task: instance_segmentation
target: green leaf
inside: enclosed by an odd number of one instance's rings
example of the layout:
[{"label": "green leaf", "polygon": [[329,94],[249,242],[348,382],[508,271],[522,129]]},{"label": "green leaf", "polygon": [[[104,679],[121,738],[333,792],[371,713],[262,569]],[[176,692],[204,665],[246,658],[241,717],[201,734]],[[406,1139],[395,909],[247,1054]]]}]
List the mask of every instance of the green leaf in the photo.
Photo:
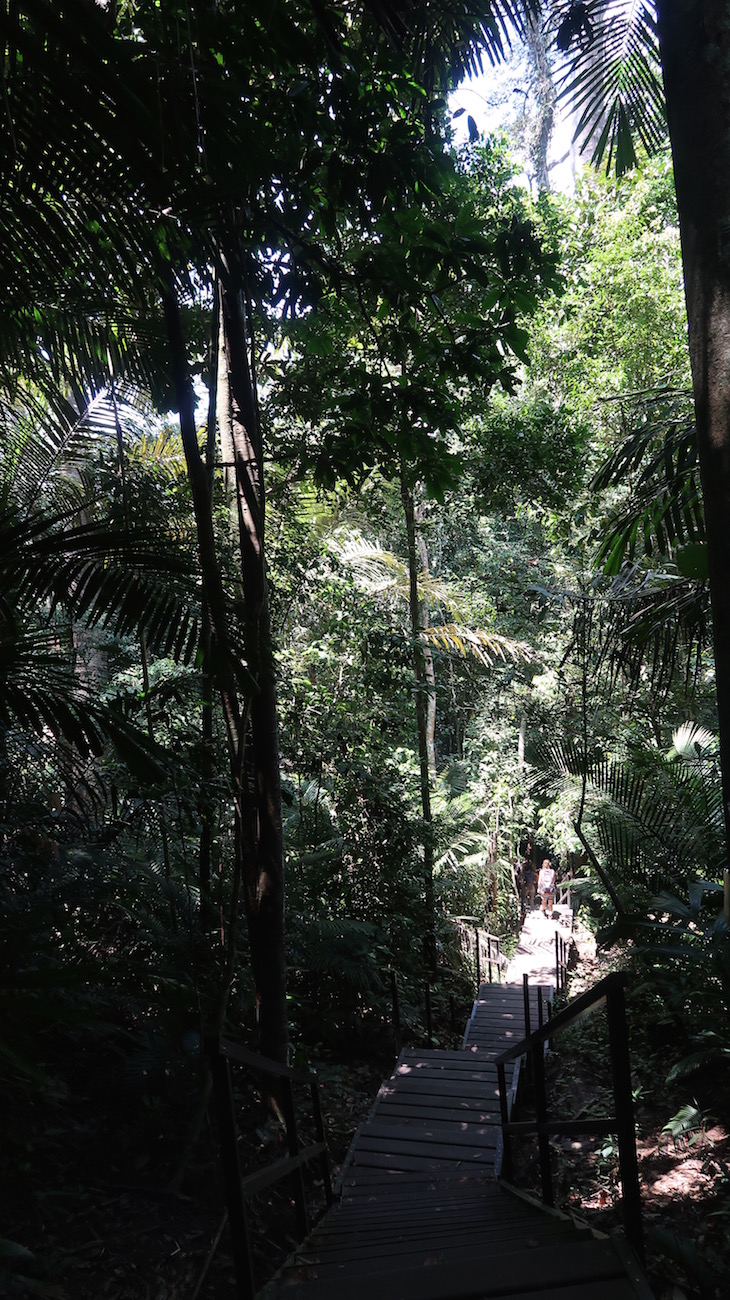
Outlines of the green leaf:
[{"label": "green leaf", "polygon": [[708,581],[709,576],[708,567],[707,546],[704,542],[687,543],[677,548],[675,555],[676,564],[682,575],[690,579],[701,581]]}]

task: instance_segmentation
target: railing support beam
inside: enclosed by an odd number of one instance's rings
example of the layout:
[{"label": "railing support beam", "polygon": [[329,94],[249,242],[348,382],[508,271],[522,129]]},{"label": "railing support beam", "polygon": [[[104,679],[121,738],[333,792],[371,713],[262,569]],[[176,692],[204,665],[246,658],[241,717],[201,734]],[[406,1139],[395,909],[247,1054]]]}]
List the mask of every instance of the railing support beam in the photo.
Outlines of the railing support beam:
[{"label": "railing support beam", "polygon": [[241,1176],[238,1155],[238,1135],[235,1120],[232,1085],[229,1062],[217,1055],[212,1058],[211,1065],[220,1139],[220,1149],[235,1277],[239,1300],[254,1300],[255,1292],[246,1207],[241,1185]]},{"label": "railing support beam", "polygon": [[626,1236],[640,1260],[644,1262],[644,1247],[640,1188],[635,1136],[634,1113],[624,989],[619,986],[611,990],[607,998],[607,1015],[619,1153],[623,1208]]},{"label": "railing support beam", "polygon": [[536,1115],[538,1127],[538,1143],[542,1196],[543,1202],[549,1206],[554,1206],[554,1199],[550,1158],[549,1138],[547,1129],[548,1117],[543,1045],[538,1043],[532,1054]]}]

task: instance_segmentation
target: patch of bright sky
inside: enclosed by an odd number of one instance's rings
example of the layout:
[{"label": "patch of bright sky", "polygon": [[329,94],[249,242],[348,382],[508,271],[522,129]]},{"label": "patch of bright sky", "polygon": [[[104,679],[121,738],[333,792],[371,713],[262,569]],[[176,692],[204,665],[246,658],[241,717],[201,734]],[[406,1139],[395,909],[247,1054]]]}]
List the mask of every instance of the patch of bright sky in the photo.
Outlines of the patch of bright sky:
[{"label": "patch of bright sky", "polygon": [[[524,117],[530,79],[525,54],[517,44],[508,59],[494,67],[484,58],[484,71],[476,77],[467,77],[448,99],[452,114],[461,108],[465,112],[453,121],[454,140],[457,145],[469,139],[468,116],[473,118],[482,136],[504,130],[512,141],[516,158],[526,167],[520,181],[530,188],[529,168],[526,157],[519,147],[521,121]],[[566,193],[574,192],[576,175],[583,164],[573,140],[574,118],[558,105],[554,130],[548,155],[551,188]]]}]

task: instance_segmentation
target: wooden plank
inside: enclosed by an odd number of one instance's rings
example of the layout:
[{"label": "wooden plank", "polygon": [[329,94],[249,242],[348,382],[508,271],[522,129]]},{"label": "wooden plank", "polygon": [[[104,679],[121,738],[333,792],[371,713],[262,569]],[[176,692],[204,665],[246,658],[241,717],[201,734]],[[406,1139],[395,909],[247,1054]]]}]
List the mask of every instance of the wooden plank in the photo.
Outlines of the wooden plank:
[{"label": "wooden plank", "polygon": [[459,1087],[469,1086],[470,1082],[474,1082],[488,1085],[497,1079],[497,1068],[493,1061],[489,1061],[482,1069],[459,1072],[442,1069],[423,1069],[403,1070],[382,1085],[378,1095],[386,1095],[399,1088],[404,1083],[416,1081],[422,1079],[438,1084],[447,1084],[452,1083]]},{"label": "wooden plank", "polygon": [[407,1097],[395,1097],[382,1103],[374,1113],[371,1122],[380,1122],[386,1118],[440,1119],[445,1123],[462,1124],[490,1124],[499,1126],[499,1108],[494,1099],[485,1103],[482,1099],[473,1099],[473,1105],[467,1108],[462,1106],[458,1108],[448,1102],[456,1099],[444,1099],[432,1094],[418,1094],[414,1093]]},{"label": "wooden plank", "polygon": [[413,1067],[401,1067],[393,1077],[396,1084],[402,1079],[412,1079],[425,1078],[438,1082],[454,1082],[460,1086],[464,1083],[492,1083],[496,1077],[496,1066],[488,1061],[481,1069],[472,1068],[466,1069],[451,1068],[445,1064],[437,1066],[419,1064]]},{"label": "wooden plank", "polygon": [[408,1151],[390,1152],[379,1149],[364,1148],[358,1152],[357,1167],[396,1171],[420,1170],[433,1173],[446,1163],[457,1165],[461,1168],[471,1165],[482,1164],[490,1168],[493,1164],[494,1154],[493,1150],[477,1152],[473,1157],[453,1158],[448,1149],[442,1153],[437,1151],[415,1155]]},{"label": "wooden plank", "polygon": [[311,1235],[316,1243],[330,1235],[355,1234],[359,1236],[376,1234],[397,1235],[401,1232],[413,1230],[429,1234],[435,1231],[446,1231],[450,1223],[459,1226],[476,1224],[485,1235],[503,1230],[530,1233],[534,1226],[545,1227],[548,1232],[575,1236],[575,1226],[567,1221],[556,1224],[546,1215],[538,1214],[528,1218],[512,1209],[506,1214],[493,1215],[489,1213],[490,1207],[479,1201],[454,1204],[445,1201],[438,1204],[424,1207],[420,1198],[410,1198],[407,1208],[381,1207],[378,1213],[367,1214],[362,1206],[347,1206],[344,1210],[339,1207],[335,1216],[326,1216],[317,1226]]},{"label": "wooden plank", "polygon": [[566,1218],[556,1220],[543,1213],[523,1214],[515,1204],[499,1206],[500,1213],[491,1214],[489,1205],[477,1202],[452,1205],[445,1201],[423,1207],[420,1197],[410,1197],[406,1208],[386,1210],[383,1205],[379,1214],[367,1215],[360,1206],[349,1206],[343,1211],[339,1206],[333,1214],[325,1216],[311,1233],[311,1240],[318,1244],[327,1238],[347,1236],[352,1233],[358,1236],[397,1236],[400,1232],[416,1233],[430,1238],[435,1234],[448,1234],[454,1229],[468,1228],[482,1232],[486,1240],[503,1232],[529,1236],[532,1232],[544,1230],[558,1239],[581,1240],[590,1229],[577,1230],[574,1223]]},{"label": "wooden plank", "polygon": [[592,1241],[588,1243],[579,1242],[568,1251],[563,1247],[551,1247],[494,1257],[443,1263],[434,1255],[422,1269],[396,1269],[369,1275],[361,1267],[352,1271],[345,1265],[337,1271],[337,1276],[319,1276],[317,1267],[292,1269],[291,1283],[303,1288],[298,1294],[323,1300],[341,1300],[343,1284],[347,1291],[347,1300],[373,1300],[373,1292],[377,1291],[377,1300],[405,1300],[464,1300],[468,1297],[491,1300],[504,1294],[524,1293],[539,1296],[548,1288],[573,1287],[573,1297],[581,1294],[574,1289],[579,1285],[585,1288],[584,1295],[595,1296],[595,1283],[609,1280],[614,1288],[621,1277],[620,1265],[609,1243]]},{"label": "wooden plank", "polygon": [[409,1140],[399,1137],[366,1136],[359,1149],[358,1163],[362,1162],[364,1156],[369,1156],[373,1153],[379,1153],[392,1158],[396,1166],[401,1157],[421,1159],[427,1162],[434,1160],[468,1163],[493,1160],[496,1141],[496,1133],[488,1140],[482,1140],[480,1144],[474,1143],[458,1147],[447,1138],[440,1141],[426,1136]]},{"label": "wooden plank", "polygon": [[473,1110],[483,1105],[489,1107],[498,1097],[498,1089],[496,1080],[491,1084],[485,1084],[478,1081],[475,1085],[469,1081],[459,1084],[449,1080],[441,1083],[422,1076],[418,1078],[400,1080],[397,1087],[381,1096],[374,1111],[393,1102],[401,1104],[420,1104],[413,1099],[419,1097],[432,1099],[434,1105],[441,1104],[447,1107],[467,1110]]},{"label": "wooden plank", "polygon": [[519,1041],[516,1033],[511,1039],[503,1038],[498,1042],[492,1040],[494,1047],[485,1052],[480,1050],[477,1063],[464,1052],[468,1064],[463,1068],[458,1064],[451,1065],[441,1062],[433,1064],[427,1063],[413,1064],[409,1063],[401,1064],[389,1079],[383,1082],[387,1085],[402,1078],[414,1077],[423,1074],[438,1078],[448,1074],[458,1079],[467,1079],[472,1075],[492,1075],[496,1069],[495,1057],[504,1052],[511,1042]]},{"label": "wooden plank", "polygon": [[430,1118],[455,1125],[486,1124],[499,1126],[499,1107],[497,1099],[472,1098],[472,1105],[466,1107],[456,1104],[456,1099],[439,1097],[438,1094],[413,1092],[407,1095],[397,1095],[382,1101],[369,1122],[378,1123],[387,1118],[410,1117],[417,1121],[424,1121]]},{"label": "wooden plank", "polygon": [[465,1052],[455,1052],[448,1058],[442,1056],[437,1058],[423,1057],[415,1057],[399,1062],[394,1072],[394,1077],[424,1070],[437,1074],[446,1073],[460,1076],[488,1072],[494,1067],[490,1053],[469,1054]]},{"label": "wooden plank", "polygon": [[486,1146],[495,1147],[497,1138],[497,1129],[493,1126],[469,1126],[465,1131],[461,1131],[455,1126],[439,1124],[429,1121],[408,1123],[401,1120],[390,1124],[374,1124],[369,1126],[365,1136],[368,1142],[378,1140],[385,1143],[404,1142],[413,1144],[434,1143],[451,1147],[469,1147],[482,1148]]},{"label": "wooden plank", "polygon": [[[385,1194],[391,1195],[395,1187],[404,1188],[421,1184],[432,1187],[434,1191],[443,1186],[447,1179],[453,1180],[458,1186],[463,1182],[493,1183],[493,1175],[491,1170],[450,1169],[440,1165],[436,1172],[419,1169],[404,1171],[392,1171],[379,1175],[380,1181],[374,1193],[379,1196]],[[360,1169],[355,1172],[354,1168],[342,1185],[349,1190],[358,1184],[366,1194],[373,1194],[363,1187],[365,1183],[377,1181],[374,1172]]]},{"label": "wooden plank", "polygon": [[[507,1266],[511,1260],[514,1267],[526,1251],[548,1250],[555,1239],[548,1230],[521,1238],[516,1236],[486,1243],[477,1232],[456,1234],[447,1240],[439,1237],[431,1242],[409,1243],[402,1239],[386,1245],[382,1244],[374,1251],[371,1244],[358,1249],[349,1242],[343,1242],[339,1250],[297,1253],[295,1267],[306,1266],[316,1270],[318,1277],[342,1276],[343,1267],[348,1272],[359,1264],[371,1277],[392,1271],[396,1260],[396,1267],[411,1270],[417,1275],[418,1270],[433,1267],[433,1263],[444,1264],[457,1264],[486,1262],[486,1251],[498,1252],[500,1261]],[[487,1265],[491,1268],[491,1256]]]},{"label": "wooden plank", "polygon": [[379,1266],[391,1266],[395,1256],[408,1268],[422,1268],[437,1252],[442,1262],[484,1258],[499,1252],[500,1257],[531,1251],[555,1244],[555,1232],[548,1223],[524,1234],[516,1228],[512,1233],[502,1231],[488,1236],[478,1227],[453,1227],[453,1231],[443,1232],[431,1240],[424,1235],[384,1235],[375,1242],[370,1239],[347,1238],[310,1242],[307,1248],[296,1252],[296,1263],[316,1264],[319,1271],[345,1264],[367,1263],[371,1272]]},{"label": "wooden plank", "polygon": [[[380,1106],[373,1118],[378,1122],[391,1122],[406,1118],[417,1118],[420,1113],[426,1118],[430,1117],[443,1123],[464,1124],[476,1124],[499,1123],[499,1109],[497,1103],[493,1103],[491,1108],[481,1105],[472,1109],[452,1109],[445,1104],[441,1105],[434,1099],[415,1098],[407,1103],[395,1099]],[[430,1104],[420,1104],[426,1102]]]},{"label": "wooden plank", "polygon": [[[425,1179],[426,1185],[413,1188],[404,1184],[402,1188],[390,1186],[380,1190],[372,1190],[354,1206],[339,1204],[321,1222],[337,1221],[340,1215],[356,1218],[368,1214],[375,1220],[379,1215],[385,1218],[394,1214],[407,1216],[411,1212],[419,1214],[422,1221],[452,1209],[459,1212],[481,1214],[485,1223],[497,1221],[529,1223],[553,1217],[542,1208],[535,1210],[514,1198],[503,1195],[500,1188],[491,1177],[469,1171],[463,1174],[443,1169],[437,1178]],[[566,1216],[559,1216],[561,1220],[574,1230],[574,1221]]]},{"label": "wooden plank", "polygon": [[401,1054],[396,1063],[396,1068],[413,1060],[431,1061],[438,1063],[443,1061],[457,1064],[461,1063],[467,1068],[472,1062],[478,1065],[480,1058],[479,1050],[465,1051],[461,1048],[447,1049],[422,1049],[406,1048]]},{"label": "wooden plank", "polygon": [[462,1082],[446,1080],[440,1082],[425,1076],[400,1076],[396,1087],[382,1091],[381,1097],[386,1097],[395,1092],[404,1095],[408,1093],[417,1093],[454,1098],[481,1098],[492,1095],[498,1095],[495,1070],[494,1084],[485,1084],[478,1081],[474,1083],[469,1080]]}]

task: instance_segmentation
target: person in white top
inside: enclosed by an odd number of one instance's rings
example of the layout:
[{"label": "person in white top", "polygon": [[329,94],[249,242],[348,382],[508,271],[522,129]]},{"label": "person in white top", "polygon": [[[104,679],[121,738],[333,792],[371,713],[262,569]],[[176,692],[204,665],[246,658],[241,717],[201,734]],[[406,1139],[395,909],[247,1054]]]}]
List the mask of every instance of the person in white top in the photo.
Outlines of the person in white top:
[{"label": "person in white top", "polygon": [[556,876],[549,859],[544,859],[538,877],[537,890],[541,897],[541,912],[552,918],[556,884]]}]

